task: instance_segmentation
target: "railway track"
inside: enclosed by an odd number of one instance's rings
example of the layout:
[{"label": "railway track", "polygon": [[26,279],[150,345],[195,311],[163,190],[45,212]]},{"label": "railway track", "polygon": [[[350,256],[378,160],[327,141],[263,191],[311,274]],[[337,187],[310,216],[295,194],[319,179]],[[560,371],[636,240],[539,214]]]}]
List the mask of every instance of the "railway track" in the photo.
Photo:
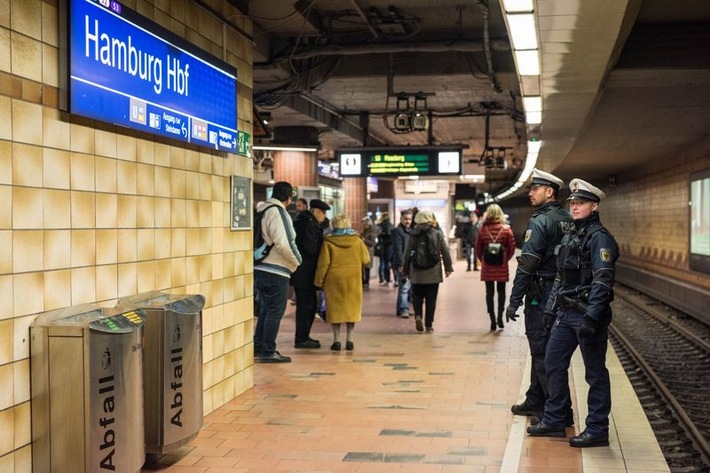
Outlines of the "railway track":
[{"label": "railway track", "polygon": [[698,322],[631,289],[617,286],[616,291],[617,299],[613,304],[615,316],[610,329],[610,339],[640,399],[672,473],[700,472],[710,473],[710,327]]}]

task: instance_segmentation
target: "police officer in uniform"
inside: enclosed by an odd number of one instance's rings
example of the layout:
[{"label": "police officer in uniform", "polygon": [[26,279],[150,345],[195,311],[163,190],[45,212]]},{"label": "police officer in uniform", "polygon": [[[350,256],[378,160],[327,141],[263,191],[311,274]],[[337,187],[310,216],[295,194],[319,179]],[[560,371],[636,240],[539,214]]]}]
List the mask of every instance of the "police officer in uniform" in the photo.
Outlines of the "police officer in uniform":
[{"label": "police officer in uniform", "polygon": [[[524,235],[522,248],[508,306],[506,310],[506,319],[515,321],[518,316],[516,312],[524,300],[525,332],[528,340],[532,362],[530,384],[523,403],[513,405],[511,410],[515,415],[536,416],[541,418],[548,392],[546,375],[544,362],[550,327],[543,324],[543,314],[556,274],[555,248],[561,242],[563,235],[569,232],[572,219],[568,211],[556,200],[563,181],[552,174],[534,169],[528,195],[532,206],[536,209],[528,222]],[[571,408],[566,423],[573,426]]]},{"label": "police officer in uniform", "polygon": [[579,345],[583,358],[589,390],[587,399],[588,411],[585,430],[569,440],[570,445],[576,447],[608,446],[608,419],[611,408],[611,395],[609,374],[605,364],[609,324],[612,317],[610,303],[613,298],[613,286],[615,278],[615,263],[619,254],[618,246],[614,238],[600,222],[598,211],[599,203],[606,196],[600,189],[580,179],[573,179],[570,183],[570,208],[575,228],[565,236],[557,250],[557,276],[544,313],[548,319],[555,318],[545,357],[549,394],[541,423],[528,427],[527,431],[531,436],[565,437],[565,418],[570,401],[568,386],[568,370],[572,354]]}]

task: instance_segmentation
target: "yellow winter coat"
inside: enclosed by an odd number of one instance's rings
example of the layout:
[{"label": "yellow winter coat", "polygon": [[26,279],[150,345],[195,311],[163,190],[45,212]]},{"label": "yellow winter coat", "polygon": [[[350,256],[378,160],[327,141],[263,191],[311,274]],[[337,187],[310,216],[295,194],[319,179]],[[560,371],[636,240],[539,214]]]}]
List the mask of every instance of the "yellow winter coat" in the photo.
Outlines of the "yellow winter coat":
[{"label": "yellow winter coat", "polygon": [[368,249],[357,234],[336,235],[332,234],[327,236],[321,248],[314,282],[316,286],[323,288],[326,302],[326,322],[334,323],[357,322],[361,320],[362,302],[362,267],[370,262]]}]

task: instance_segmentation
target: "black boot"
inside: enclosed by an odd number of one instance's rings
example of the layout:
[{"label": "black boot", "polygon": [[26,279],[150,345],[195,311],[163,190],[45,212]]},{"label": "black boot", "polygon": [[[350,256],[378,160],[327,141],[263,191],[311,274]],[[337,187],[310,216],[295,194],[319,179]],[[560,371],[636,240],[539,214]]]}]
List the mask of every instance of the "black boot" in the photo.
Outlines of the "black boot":
[{"label": "black boot", "polygon": [[499,328],[503,329],[504,328],[503,317],[503,313],[501,312],[499,312],[497,320],[497,324]]},{"label": "black boot", "polygon": [[496,323],[495,316],[493,313],[489,313],[489,317],[491,322],[491,326],[490,330],[493,331],[497,330],[496,329]]}]

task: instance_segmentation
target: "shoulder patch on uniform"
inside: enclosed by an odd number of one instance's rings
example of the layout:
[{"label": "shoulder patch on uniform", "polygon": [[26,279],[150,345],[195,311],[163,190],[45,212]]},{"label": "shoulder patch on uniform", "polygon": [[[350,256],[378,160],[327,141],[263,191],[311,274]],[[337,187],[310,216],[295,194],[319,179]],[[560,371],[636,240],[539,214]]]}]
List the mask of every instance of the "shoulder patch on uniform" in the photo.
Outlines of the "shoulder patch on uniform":
[{"label": "shoulder patch on uniform", "polygon": [[532,232],[531,228],[530,230],[526,230],[524,237],[524,242],[528,242],[531,236]]},{"label": "shoulder patch on uniform", "polygon": [[604,262],[610,262],[612,257],[612,254],[611,249],[607,248],[601,248],[600,251],[600,259]]}]

